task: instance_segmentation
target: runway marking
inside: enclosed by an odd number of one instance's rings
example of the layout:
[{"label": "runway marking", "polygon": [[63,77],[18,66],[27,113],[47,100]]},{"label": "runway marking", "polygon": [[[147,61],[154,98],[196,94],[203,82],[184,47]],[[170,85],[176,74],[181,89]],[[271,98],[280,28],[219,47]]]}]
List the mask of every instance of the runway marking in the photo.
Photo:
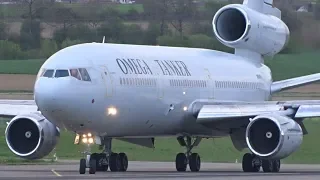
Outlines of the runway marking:
[{"label": "runway marking", "polygon": [[58,173],[53,169],[51,169],[51,172],[55,174],[56,176],[60,177],[63,176]]}]

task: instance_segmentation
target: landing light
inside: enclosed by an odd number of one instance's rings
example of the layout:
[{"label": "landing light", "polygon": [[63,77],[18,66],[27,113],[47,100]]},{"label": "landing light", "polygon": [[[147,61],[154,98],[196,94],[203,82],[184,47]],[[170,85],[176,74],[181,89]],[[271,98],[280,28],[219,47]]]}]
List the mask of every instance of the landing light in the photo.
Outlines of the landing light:
[{"label": "landing light", "polygon": [[92,144],[93,142],[93,138],[89,138],[88,140],[89,144]]},{"label": "landing light", "polygon": [[117,113],[117,109],[113,107],[109,107],[111,108],[108,108],[108,115],[116,115]]},{"label": "landing light", "polygon": [[185,111],[187,111],[188,108],[186,106],[182,109]]},{"label": "landing light", "polygon": [[94,138],[92,134],[93,133],[86,133],[88,134],[83,134],[82,137],[82,143],[87,144],[93,144],[94,142]]}]

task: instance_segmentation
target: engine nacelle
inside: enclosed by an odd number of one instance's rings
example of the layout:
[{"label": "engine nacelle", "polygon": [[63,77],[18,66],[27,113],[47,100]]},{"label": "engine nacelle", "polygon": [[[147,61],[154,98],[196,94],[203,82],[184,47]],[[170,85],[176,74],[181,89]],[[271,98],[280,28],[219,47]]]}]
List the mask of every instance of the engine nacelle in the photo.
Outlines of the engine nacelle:
[{"label": "engine nacelle", "polygon": [[232,5],[227,5],[218,10],[213,19],[213,30],[215,35],[220,42],[229,47],[239,49],[245,49],[253,51],[260,54],[264,56],[272,56],[278,53],[285,48],[289,41],[289,37],[290,33],[288,28],[286,24],[280,19],[274,16],[261,13],[247,7],[247,6],[239,4],[230,4]]},{"label": "engine nacelle", "polygon": [[55,147],[57,143],[60,136],[60,132],[59,128],[54,125],[43,116],[39,113],[34,113],[30,114],[24,115],[19,115],[15,117],[11,120],[7,126],[5,133],[7,145],[12,152],[18,156],[25,159],[40,159],[44,157],[50,153]]},{"label": "engine nacelle", "polygon": [[246,132],[246,142],[251,152],[262,158],[271,159],[282,159],[288,156],[298,149],[302,142],[303,138],[303,134],[302,129],[298,123],[288,117],[274,114],[270,114],[266,115],[261,115],[256,117],[251,121],[247,127]]}]

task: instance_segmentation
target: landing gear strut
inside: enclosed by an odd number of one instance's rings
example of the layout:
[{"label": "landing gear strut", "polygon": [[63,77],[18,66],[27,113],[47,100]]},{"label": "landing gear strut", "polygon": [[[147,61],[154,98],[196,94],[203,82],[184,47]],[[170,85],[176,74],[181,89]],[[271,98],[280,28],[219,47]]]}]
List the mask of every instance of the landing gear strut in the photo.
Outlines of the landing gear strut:
[{"label": "landing gear strut", "polygon": [[192,172],[198,172],[200,169],[201,165],[201,161],[200,156],[196,153],[192,153],[191,150],[199,144],[201,140],[201,138],[197,137],[192,144],[192,138],[187,136],[185,141],[184,137],[178,137],[177,139],[179,143],[181,146],[185,146],[187,149],[186,153],[179,153],[177,154],[175,163],[176,165],[176,169],[178,172],[182,172],[186,171],[188,163],[189,165],[189,167]]},{"label": "landing gear strut", "polygon": [[280,160],[269,160],[263,159],[253,154],[248,153],[244,154],[242,161],[242,168],[244,172],[259,172],[262,166],[263,171],[266,172],[279,172],[281,163]]},{"label": "landing gear strut", "polygon": [[102,153],[95,153],[91,154],[90,145],[89,143],[87,146],[87,150],[83,153],[86,154],[86,158],[81,159],[80,162],[79,173],[81,174],[85,174],[86,170],[86,168],[89,168],[89,174],[94,174],[98,171],[108,171],[108,167],[112,172],[116,172],[123,171],[121,172],[127,171],[128,165],[128,159],[126,154],[124,153],[113,153],[111,150],[112,139],[106,138],[107,139],[103,139],[102,144],[104,145],[104,149]]}]

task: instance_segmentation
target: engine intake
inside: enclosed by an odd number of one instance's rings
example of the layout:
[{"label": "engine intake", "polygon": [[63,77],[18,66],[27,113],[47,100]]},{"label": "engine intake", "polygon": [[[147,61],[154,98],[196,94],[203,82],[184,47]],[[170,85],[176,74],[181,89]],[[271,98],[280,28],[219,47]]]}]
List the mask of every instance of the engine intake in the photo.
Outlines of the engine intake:
[{"label": "engine intake", "polygon": [[238,9],[234,8],[230,8],[225,10],[220,13],[216,20],[215,24],[218,37],[219,37],[225,41],[226,41],[230,42],[239,40],[243,35],[244,37],[247,27],[248,29],[247,23],[248,25],[246,18],[242,12]]},{"label": "engine intake", "polygon": [[22,158],[29,159],[38,159],[42,158],[47,155],[53,150],[57,143],[59,138],[60,134],[59,128],[54,125],[39,113],[33,113],[26,115],[20,115],[13,118],[8,125],[5,132],[6,140],[8,146],[11,151],[18,156]]},{"label": "engine intake", "polygon": [[287,117],[279,115],[272,114],[268,115],[264,115],[255,117],[248,125],[246,131],[246,141],[249,148],[253,153],[263,158],[274,159],[280,159],[284,158],[288,156],[298,149],[302,142],[303,137],[303,133],[301,128],[299,124],[293,120]]}]

